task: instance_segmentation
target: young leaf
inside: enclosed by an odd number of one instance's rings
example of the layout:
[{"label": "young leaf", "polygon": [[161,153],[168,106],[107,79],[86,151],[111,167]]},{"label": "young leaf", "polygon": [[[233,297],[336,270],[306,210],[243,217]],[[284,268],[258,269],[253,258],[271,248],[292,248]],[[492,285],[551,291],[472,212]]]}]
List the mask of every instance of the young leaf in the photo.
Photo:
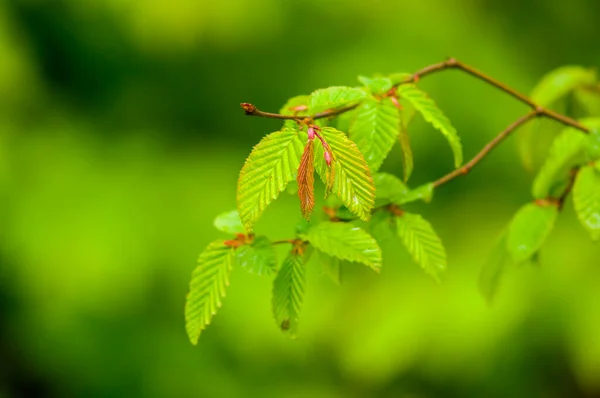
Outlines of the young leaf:
[{"label": "young leaf", "polygon": [[535,87],[531,93],[531,99],[538,104],[544,106],[549,106],[560,98],[571,92],[575,89],[582,86],[594,84],[595,80],[595,70],[589,69],[579,66],[562,66],[546,74]]},{"label": "young leaf", "polygon": [[336,86],[317,90],[311,94],[310,98],[309,107],[311,113],[316,113],[331,109],[347,106],[357,102],[366,97],[367,93],[361,89],[341,86]]},{"label": "young leaf", "polygon": [[429,222],[424,219],[419,215],[404,212],[402,216],[396,218],[397,233],[400,238],[415,261],[429,274],[439,283],[441,273],[446,270],[446,252],[440,239]]},{"label": "young leaf", "polygon": [[450,121],[438,107],[432,99],[428,97],[426,93],[422,91],[412,84],[399,85],[396,92],[400,97],[408,100],[423,116],[426,121],[430,123],[445,136],[449,143],[454,155],[454,162],[456,169],[460,166],[463,160],[462,145],[459,137],[455,129],[452,125]]},{"label": "young leaf", "polygon": [[407,186],[402,181],[392,174],[381,172],[377,172],[373,177],[376,189],[376,199],[375,203],[377,207],[392,203],[398,203],[408,194],[409,190]]},{"label": "young leaf", "polygon": [[302,213],[305,219],[310,220],[311,215],[315,205],[314,190],[314,141],[309,140],[306,145],[299,166],[297,178],[298,188],[298,195],[300,199]]},{"label": "young leaf", "polygon": [[284,261],[273,283],[272,302],[272,308],[274,317],[277,324],[283,332],[289,333],[290,337],[295,338],[296,336],[300,312],[303,302],[305,286],[305,263],[303,255],[293,250]]},{"label": "young leaf", "polygon": [[573,196],[574,206],[578,217],[581,223],[590,234],[593,240],[596,241],[600,239],[600,170],[596,167],[587,166],[581,168],[576,178],[575,184],[573,188]]},{"label": "young leaf", "polygon": [[558,214],[558,209],[555,205],[549,204],[544,204],[528,203],[519,210],[513,218],[509,226],[506,242],[506,247],[513,261],[518,264],[522,263],[532,258],[539,250],[552,230]]},{"label": "young leaf", "polygon": [[362,229],[352,225],[344,223],[323,222],[310,229],[302,238],[309,241],[315,248],[329,255],[334,256],[340,259],[364,264],[379,272],[382,261],[381,251],[374,238]]},{"label": "young leaf", "polygon": [[358,76],[358,80],[366,87],[368,91],[374,95],[381,95],[385,93],[392,88],[393,84],[390,78],[382,77],[376,77],[372,78],[364,76]]},{"label": "young leaf", "polygon": [[336,285],[341,285],[341,260],[335,257],[329,255],[323,252],[319,252],[319,257],[323,270],[324,274],[328,276]]},{"label": "young leaf", "polygon": [[366,100],[359,106],[356,118],[350,127],[349,136],[356,144],[362,152],[369,167],[372,172],[377,171],[390,151],[397,138],[400,126],[400,113],[389,98],[385,98],[380,101],[373,99]]},{"label": "young leaf", "polygon": [[494,248],[490,257],[484,265],[481,271],[479,279],[479,287],[482,294],[487,301],[491,303],[498,289],[502,275],[507,264],[510,260],[506,247],[507,235],[505,231],[498,240]]},{"label": "young leaf", "polygon": [[239,213],[235,210],[227,212],[221,213],[214,221],[214,225],[217,230],[227,233],[232,234],[245,233],[245,229],[241,222]]},{"label": "young leaf", "polygon": [[399,128],[398,140],[402,151],[402,157],[403,175],[404,183],[408,181],[412,173],[414,166],[414,159],[407,127],[408,120],[405,117],[403,111],[401,114],[401,120]]},{"label": "young leaf", "polygon": [[586,152],[588,159],[592,161],[600,159],[600,118],[586,118],[579,120],[579,122],[590,129],[587,135],[585,145]]},{"label": "young leaf", "polygon": [[542,199],[547,197],[552,194],[555,188],[565,182],[569,177],[569,173],[571,168],[585,161],[586,157],[584,152],[586,138],[585,134],[579,131],[569,127],[564,130],[554,141],[549,154],[544,164],[538,173],[534,182],[532,191],[533,195],[536,199]]},{"label": "young leaf", "polygon": [[342,202],[347,207],[362,220],[367,221],[370,217],[370,213],[374,205],[375,195],[375,188],[371,174],[362,154],[354,142],[349,139],[344,133],[332,128],[322,128],[321,133],[329,146],[333,155],[333,160],[331,166],[327,165],[324,159],[324,153],[322,145],[317,144],[315,149],[316,163],[316,168],[323,181]]},{"label": "young leaf", "polygon": [[251,231],[255,222],[269,204],[276,199],[280,192],[284,190],[288,182],[294,179],[300,160],[303,149],[303,144],[299,138],[297,131],[284,129],[284,130],[267,135],[256,145],[247,159],[240,173],[237,190],[237,205],[241,220],[247,230]]},{"label": "young leaf", "polygon": [[257,236],[250,245],[244,245],[238,248],[235,253],[235,257],[236,265],[240,266],[250,273],[254,273],[258,275],[269,275],[276,269],[277,261],[275,250],[269,239],[264,236]]},{"label": "young leaf", "polygon": [[433,183],[428,183],[420,186],[414,189],[408,191],[405,196],[397,199],[394,203],[400,205],[419,200],[423,200],[424,202],[428,203],[432,200],[434,191],[434,187]]},{"label": "young leaf", "polygon": [[211,321],[216,312],[221,305],[221,298],[225,296],[225,290],[229,283],[229,276],[231,269],[233,258],[234,249],[230,247],[225,246],[222,241],[214,241],[200,254],[197,266],[193,272],[190,284],[190,290],[187,296],[185,309],[186,329],[189,338],[192,344],[196,345],[201,333]]},{"label": "young leaf", "polygon": [[395,85],[408,82],[412,77],[412,74],[408,73],[395,73],[388,76],[388,77],[391,81],[393,85]]},{"label": "young leaf", "polygon": [[[284,115],[301,116],[307,116],[309,113],[308,106],[310,99],[310,95],[300,95],[290,98],[284,105],[280,110],[279,113]],[[297,123],[293,120],[285,120],[284,126],[288,128],[294,129],[298,128]]]}]

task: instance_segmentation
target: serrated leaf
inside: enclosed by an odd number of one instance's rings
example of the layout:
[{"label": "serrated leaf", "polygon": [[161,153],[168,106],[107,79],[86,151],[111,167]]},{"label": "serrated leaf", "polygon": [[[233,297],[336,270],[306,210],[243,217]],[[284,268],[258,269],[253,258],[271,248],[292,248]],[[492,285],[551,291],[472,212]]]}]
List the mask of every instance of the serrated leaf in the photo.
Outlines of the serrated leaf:
[{"label": "serrated leaf", "polygon": [[363,84],[367,89],[371,93],[375,95],[380,95],[384,94],[392,88],[393,84],[391,79],[386,77],[372,77],[374,78],[363,76],[358,76],[359,82]]},{"label": "serrated leaf", "polygon": [[399,179],[395,176],[391,174],[383,172],[377,172],[373,177],[376,189],[376,198],[375,205],[378,207],[383,206],[387,204],[400,202],[408,193],[409,191],[408,187]]},{"label": "serrated leaf", "polygon": [[513,261],[518,264],[522,263],[530,259],[539,251],[553,227],[558,214],[558,208],[553,205],[540,205],[533,203],[528,203],[517,212],[510,223],[506,243],[506,247]]},{"label": "serrated leaf", "polygon": [[305,286],[305,262],[302,255],[292,251],[284,261],[273,283],[272,300],[272,309],[274,318],[279,328],[284,332],[289,333],[290,337],[296,337],[297,330],[301,308],[303,303]]},{"label": "serrated leaf", "polygon": [[298,132],[294,130],[284,130],[279,132],[272,133],[263,138],[254,148],[245,163],[240,173],[237,190],[237,205],[241,220],[248,231],[252,231],[253,225],[268,205],[277,198],[280,192],[284,190],[289,181],[294,180],[299,164],[304,145],[298,136]]},{"label": "serrated leaf", "polygon": [[589,166],[581,168],[577,175],[573,189],[573,197],[574,205],[578,218],[585,229],[590,233],[592,240],[596,241],[600,239],[600,172],[597,167]]},{"label": "serrated leaf", "polygon": [[595,73],[593,69],[589,69],[579,66],[562,66],[546,74],[539,82],[531,92],[531,99],[539,105],[545,106],[549,106],[560,98],[571,92],[578,87],[595,83]]},{"label": "serrated leaf", "polygon": [[340,285],[342,280],[341,273],[341,260],[335,257],[329,255],[323,252],[319,252],[319,257],[323,272],[326,275],[337,285]]},{"label": "serrated leaf", "polygon": [[501,279],[506,267],[510,260],[509,254],[506,247],[507,235],[505,231],[498,240],[492,252],[490,257],[484,265],[479,276],[479,287],[482,294],[487,301],[491,303],[499,287]]},{"label": "serrated leaf", "polygon": [[424,118],[428,122],[430,123],[445,136],[449,143],[454,155],[454,164],[457,169],[461,165],[463,161],[462,144],[456,130],[452,125],[450,121],[438,107],[432,99],[428,97],[426,93],[422,91],[412,84],[405,84],[397,87],[397,93],[400,97],[408,100]]},{"label": "serrated leaf", "polygon": [[314,188],[314,141],[309,140],[306,145],[301,159],[297,175],[298,195],[300,200],[302,213],[305,219],[310,220],[311,215],[315,205]]},{"label": "serrated leaf", "polygon": [[430,223],[417,214],[413,214],[404,212],[402,216],[396,218],[397,233],[414,260],[430,275],[439,283],[441,273],[445,271],[447,266],[446,253],[441,240],[434,230]]},{"label": "serrated leaf", "polygon": [[584,133],[569,127],[564,130],[554,141],[550,150],[548,157],[542,167],[539,171],[534,182],[532,190],[533,196],[537,199],[543,199],[555,193],[556,189],[561,187],[569,178],[570,169],[586,160],[585,151],[586,137]]},{"label": "serrated leaf", "polygon": [[357,111],[356,117],[350,126],[349,137],[354,141],[361,151],[371,171],[374,172],[378,170],[392,148],[398,136],[400,125],[400,113],[389,98],[385,98],[380,101],[373,99],[365,100],[359,107]]},{"label": "serrated leaf", "polygon": [[236,209],[232,211],[225,212],[216,217],[214,221],[214,225],[217,230],[227,233],[232,234],[245,233],[245,230],[240,218],[239,214]]},{"label": "serrated leaf", "polygon": [[355,143],[348,138],[344,133],[332,128],[322,128],[321,133],[329,146],[333,155],[333,160],[331,166],[327,166],[323,156],[324,152],[322,145],[316,144],[315,153],[315,158],[316,169],[324,183],[330,187],[327,191],[331,190],[343,203],[347,207],[362,220],[368,221],[375,199],[375,186],[369,169],[362,154]]},{"label": "serrated leaf", "polygon": [[382,262],[382,258],[381,251],[374,238],[360,228],[349,224],[343,223],[323,222],[310,229],[302,238],[309,241],[315,248],[329,255],[334,256],[340,259],[364,264],[379,272]]},{"label": "serrated leaf", "polygon": [[327,88],[317,90],[311,94],[310,98],[309,107],[311,113],[318,113],[326,110],[348,106],[357,102],[364,98],[368,95],[365,91],[355,88],[340,86],[334,86]]},{"label": "serrated leaf", "polygon": [[237,249],[235,253],[235,261],[237,265],[243,268],[250,273],[259,275],[269,275],[276,269],[277,263],[277,258],[275,250],[270,240],[264,236],[256,236],[251,244],[242,246]]},{"label": "serrated leaf", "polygon": [[210,323],[217,310],[221,305],[221,300],[225,295],[225,290],[229,283],[229,276],[232,266],[234,252],[233,248],[225,246],[222,241],[214,241],[199,255],[198,264],[192,274],[189,292],[187,296],[185,309],[186,329],[189,338],[192,344],[196,345],[201,333]]},{"label": "serrated leaf", "polygon": [[402,153],[402,157],[403,175],[404,182],[408,181],[411,175],[414,168],[414,159],[412,149],[410,143],[410,138],[408,134],[407,124],[405,124],[404,117],[404,113],[402,111],[401,116],[401,120],[400,124],[399,129],[398,139]]}]

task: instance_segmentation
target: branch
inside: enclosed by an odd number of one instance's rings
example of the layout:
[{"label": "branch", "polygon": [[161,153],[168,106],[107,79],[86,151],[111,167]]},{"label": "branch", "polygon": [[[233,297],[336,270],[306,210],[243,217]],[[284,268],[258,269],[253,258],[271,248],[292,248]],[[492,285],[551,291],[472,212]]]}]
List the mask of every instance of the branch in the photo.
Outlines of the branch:
[{"label": "branch", "polygon": [[298,116],[286,115],[272,113],[261,111],[252,104],[248,103],[241,103],[240,105],[244,110],[246,115],[252,116],[256,116],[270,118],[288,120],[294,120],[298,121],[302,120]]},{"label": "branch", "polygon": [[579,167],[575,167],[570,170],[569,181],[567,186],[562,194],[558,199],[558,209],[561,210],[563,208],[567,198],[574,186],[577,175],[580,169]]},{"label": "branch", "polygon": [[514,131],[518,128],[534,118],[541,116],[540,110],[534,110],[523,116],[518,119],[510,125],[485,146],[479,153],[463,166],[451,172],[433,183],[434,187],[436,188],[450,181],[459,176],[468,174],[472,168],[478,164],[482,160],[497,146]]}]

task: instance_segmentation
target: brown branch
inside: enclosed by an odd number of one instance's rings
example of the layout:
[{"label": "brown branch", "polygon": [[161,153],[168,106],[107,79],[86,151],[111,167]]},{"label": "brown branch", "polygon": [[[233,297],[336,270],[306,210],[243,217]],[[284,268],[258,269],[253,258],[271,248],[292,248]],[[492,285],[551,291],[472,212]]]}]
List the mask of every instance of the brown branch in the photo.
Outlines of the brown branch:
[{"label": "brown branch", "polygon": [[561,210],[563,208],[567,198],[574,186],[577,175],[580,169],[579,167],[575,167],[570,170],[569,180],[567,185],[564,191],[561,196],[557,199],[558,201],[558,209]]},{"label": "brown branch", "polygon": [[244,110],[246,115],[252,116],[256,116],[270,118],[288,120],[294,120],[299,121],[303,118],[297,116],[277,114],[261,111],[252,104],[248,103],[240,103],[241,106]]},{"label": "brown branch", "polygon": [[536,117],[538,117],[542,114],[537,110],[534,110],[516,120],[487,144],[484,147],[479,153],[463,166],[442,177],[433,183],[436,188],[450,181],[459,176],[465,175],[469,173],[471,169],[475,166],[482,160],[497,146],[514,131],[519,127]]}]

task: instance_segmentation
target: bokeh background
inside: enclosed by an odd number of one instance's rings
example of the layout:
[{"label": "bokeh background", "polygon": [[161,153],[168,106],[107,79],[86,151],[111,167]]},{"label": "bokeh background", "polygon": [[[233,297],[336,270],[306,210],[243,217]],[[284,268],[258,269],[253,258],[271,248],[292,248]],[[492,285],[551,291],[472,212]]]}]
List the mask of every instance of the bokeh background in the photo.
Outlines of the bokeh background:
[{"label": "bokeh background", "polygon": [[[512,139],[496,151],[469,176],[440,188],[432,205],[413,206],[433,223],[446,244],[450,265],[444,283],[439,286],[392,243],[384,246],[386,260],[380,276],[361,266],[344,268],[344,284],[334,286],[311,261],[299,339],[291,342],[277,328],[270,315],[270,280],[235,270],[224,306],[194,348],[189,343],[184,330],[183,307],[189,279],[198,254],[211,240],[227,237],[212,228],[214,215],[235,208],[236,177],[251,147],[266,133],[279,129],[278,121],[244,117],[238,103],[251,102],[265,110],[277,110],[287,98],[330,85],[354,85],[358,74],[410,72],[452,55],[527,93],[544,73],[563,64],[600,65],[600,3],[595,0],[416,1],[236,0],[207,1],[95,0],[0,0],[0,397],[585,397],[600,396],[600,247],[592,244],[568,205],[541,254],[541,266],[509,269],[496,300],[490,307],[478,292],[478,273],[508,218],[529,199],[532,175],[522,168]],[[448,114],[462,136],[468,157],[527,108],[470,77],[451,71],[423,80],[421,84]],[[413,184],[430,181],[446,173],[452,166],[451,153],[443,139],[419,119],[410,128],[417,161]],[[299,212],[296,198],[285,195],[268,209],[256,228],[275,239],[291,237]],[[399,174],[401,169],[397,147],[384,169]]]}]

